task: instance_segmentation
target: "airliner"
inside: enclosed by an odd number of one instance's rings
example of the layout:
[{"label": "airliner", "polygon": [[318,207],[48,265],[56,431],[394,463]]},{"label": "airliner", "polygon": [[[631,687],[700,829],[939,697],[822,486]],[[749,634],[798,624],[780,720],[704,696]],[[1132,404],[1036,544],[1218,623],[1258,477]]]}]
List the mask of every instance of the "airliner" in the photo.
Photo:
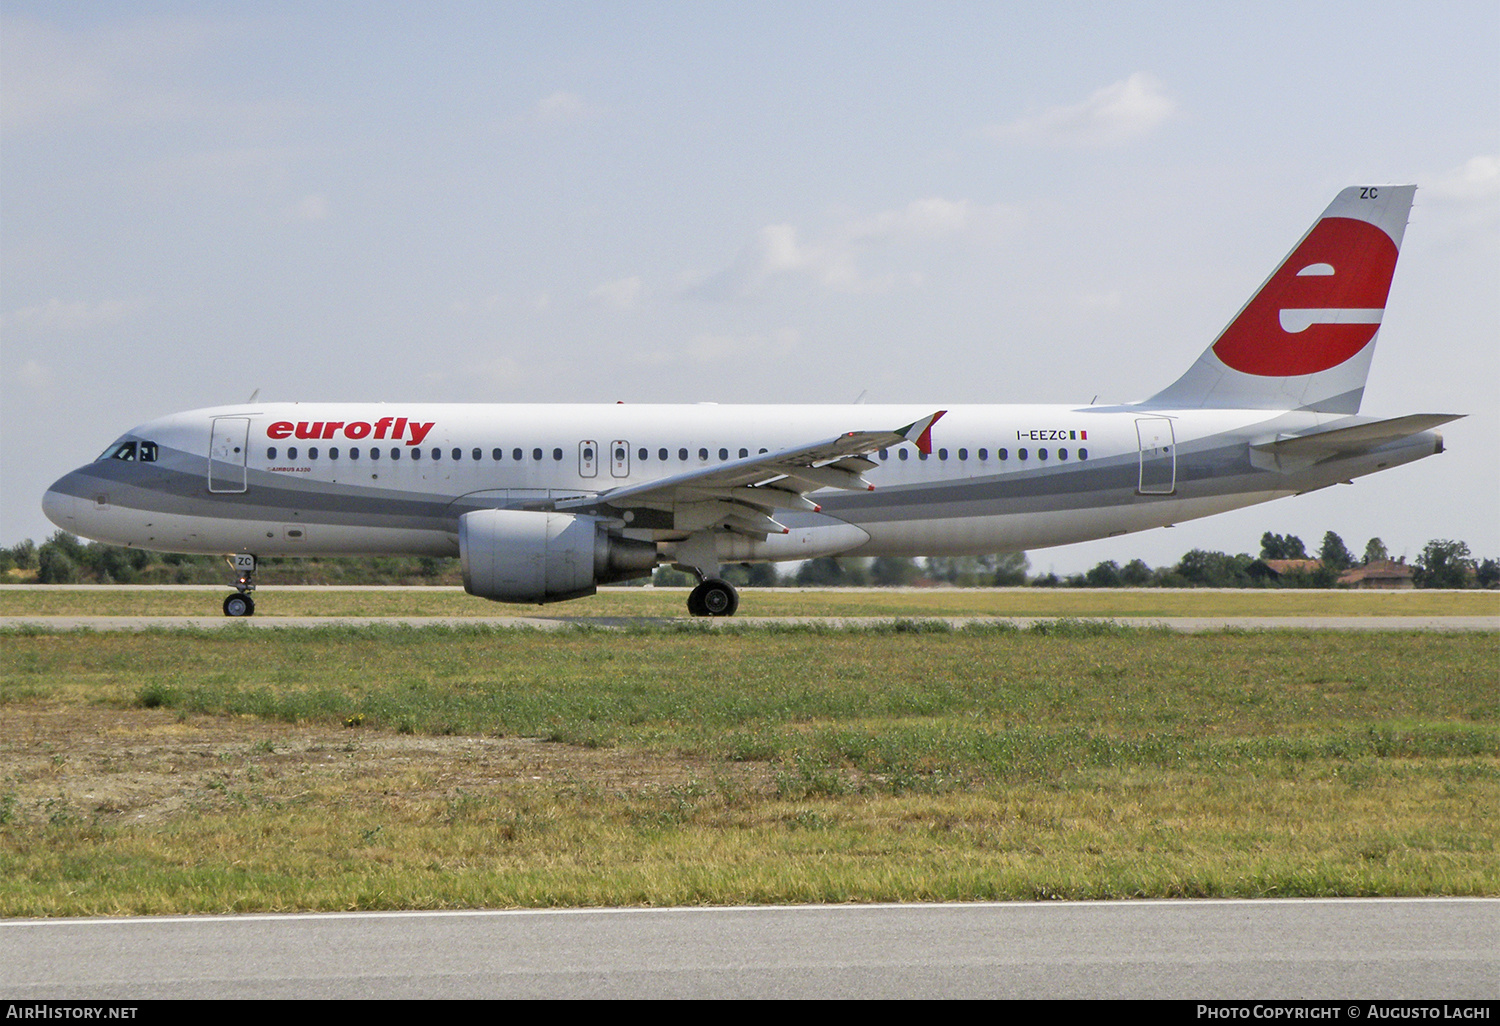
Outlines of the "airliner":
[{"label": "airliner", "polygon": [[504,603],[547,603],[594,594],[599,585],[646,576],[663,563],[696,575],[686,608],[695,616],[733,616],[740,596],[721,576],[726,563],[796,560],[822,556],[944,556],[1038,549],[1166,526],[1324,487],[1443,452],[1439,426],[1461,415],[1359,416],[1360,403],[1416,187],[1372,184],[1344,189],[1210,346],[1175,382],[1145,400],[1113,405],[762,405],[250,403],[178,413],[137,426],[51,486],[42,505],[51,521],[69,532],[117,545],[172,552],[224,554],[237,572],[224,614],[253,615],[256,560],[268,556],[400,554],[459,557],[467,592]]}]

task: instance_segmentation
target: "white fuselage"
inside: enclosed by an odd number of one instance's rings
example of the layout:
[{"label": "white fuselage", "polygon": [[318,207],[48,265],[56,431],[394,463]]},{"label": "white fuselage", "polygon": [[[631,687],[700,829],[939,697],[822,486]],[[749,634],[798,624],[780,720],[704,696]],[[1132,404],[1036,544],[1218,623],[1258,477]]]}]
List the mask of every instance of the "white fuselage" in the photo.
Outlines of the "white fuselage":
[{"label": "white fuselage", "polygon": [[[62,478],[46,496],[46,514],[66,530],[103,541],[163,551],[281,555],[392,553],[457,556],[459,515],[485,508],[549,509],[556,503],[807,443],[811,439],[910,421],[931,412],[932,406],[490,405],[300,403],[212,408],[173,415],[136,427],[115,443],[151,443],[154,460],[102,458]],[[869,455],[871,492],[822,488],[811,496],[821,511],[778,514],[788,533],[761,538],[725,532],[716,541],[723,561],[794,559],[823,554],[944,555],[1034,549],[1167,525],[1322,486],[1431,454],[1441,445],[1432,431],[1353,457],[1288,470],[1255,464],[1249,446],[1361,419],[1331,414],[1026,405],[951,407],[933,431],[930,455],[904,442]],[[617,512],[617,533],[670,546],[700,529],[691,502]]]}]

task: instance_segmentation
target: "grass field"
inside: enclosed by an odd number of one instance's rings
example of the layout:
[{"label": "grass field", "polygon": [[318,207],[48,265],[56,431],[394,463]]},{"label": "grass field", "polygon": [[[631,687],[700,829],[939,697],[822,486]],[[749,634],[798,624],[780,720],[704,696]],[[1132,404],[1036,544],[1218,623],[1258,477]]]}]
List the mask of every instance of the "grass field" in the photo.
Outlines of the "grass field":
[{"label": "grass field", "polygon": [[1197,636],[1071,620],[1031,630],[907,620],[852,630],[793,625],[705,630],[691,622],[545,633],[489,628],[338,627],[101,633],[21,629],[0,633],[0,915],[499,906],[1248,895],[1500,894],[1500,635],[1228,631]]},{"label": "grass field", "polygon": [[[851,617],[1065,616],[1072,617],[1500,615],[1500,591],[1426,591],[1374,592],[1286,589],[1269,590],[1057,589],[1020,588],[1012,589],[827,589],[743,589],[739,615],[750,617],[834,616]],[[256,592],[257,616],[425,616],[589,618],[612,617],[685,617],[686,589],[610,589],[590,598],[544,606],[501,604],[478,599],[450,587],[397,590],[266,588]],[[89,587],[71,590],[0,588],[0,616],[120,615],[143,616],[218,615],[223,594],[210,590]]]}]

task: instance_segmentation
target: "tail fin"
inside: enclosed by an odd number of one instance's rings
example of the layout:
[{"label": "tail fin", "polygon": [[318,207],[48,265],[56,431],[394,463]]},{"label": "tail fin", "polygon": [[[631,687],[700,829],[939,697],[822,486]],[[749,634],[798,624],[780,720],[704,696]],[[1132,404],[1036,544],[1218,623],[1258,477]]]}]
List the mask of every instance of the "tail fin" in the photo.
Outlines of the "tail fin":
[{"label": "tail fin", "polygon": [[1334,413],[1357,413],[1416,186],[1353,186],[1342,191],[1277,269],[1195,364],[1177,381],[1140,405],[1156,407],[1196,408],[1301,409]]}]

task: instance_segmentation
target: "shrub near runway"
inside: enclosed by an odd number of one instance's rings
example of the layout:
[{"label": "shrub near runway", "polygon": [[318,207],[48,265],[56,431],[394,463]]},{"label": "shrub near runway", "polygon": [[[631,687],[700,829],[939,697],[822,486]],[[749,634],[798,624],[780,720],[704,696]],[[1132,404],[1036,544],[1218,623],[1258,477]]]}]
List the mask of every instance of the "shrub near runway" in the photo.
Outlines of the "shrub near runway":
[{"label": "shrub near runway", "polygon": [[[290,772],[274,738],[226,757],[220,785],[195,787],[183,812],[141,827],[69,790],[68,738],[56,738],[52,768],[8,768],[0,785],[0,913],[495,905],[1241,894],[1500,893],[1492,810],[1500,804],[1500,715],[1495,634],[1226,633],[1192,636],[1066,622],[1037,632],[908,622],[878,629],[677,627],[545,633],[478,628],[227,630],[136,634],[12,632],[0,648],[0,696],[9,711],[108,702],[125,719],[171,710],[198,731],[248,721],[338,732],[352,748],[332,777],[313,766]],[[595,775],[586,761],[522,777],[381,762],[374,738],[546,738],[538,752],[602,752],[649,768],[625,784]],[[9,761],[25,746],[0,728]]]}]

